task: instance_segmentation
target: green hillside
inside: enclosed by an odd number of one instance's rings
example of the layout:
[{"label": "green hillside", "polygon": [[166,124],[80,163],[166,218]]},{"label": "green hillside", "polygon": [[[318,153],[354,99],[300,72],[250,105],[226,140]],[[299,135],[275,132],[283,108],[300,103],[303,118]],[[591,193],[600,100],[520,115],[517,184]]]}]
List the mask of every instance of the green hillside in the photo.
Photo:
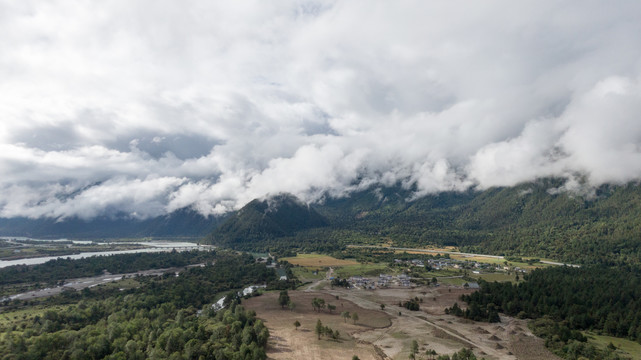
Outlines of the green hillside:
[{"label": "green hillside", "polygon": [[[563,183],[559,180],[546,179],[509,188],[494,188],[483,191],[448,192],[425,196],[412,201],[412,191],[398,187],[370,189],[342,199],[327,199],[324,203],[302,211],[295,207],[282,211],[265,214],[265,202],[254,201],[218,228],[210,239],[218,238],[215,242],[245,248],[266,248],[319,250],[338,249],[349,243],[375,243],[384,241],[403,246],[454,245],[465,251],[483,253],[542,257],[577,263],[639,263],[641,258],[641,185],[601,186],[593,195],[585,196],[556,191]],[[307,212],[321,215],[329,222],[307,220]]]},{"label": "green hillside", "polygon": [[235,214],[231,216],[207,237],[208,242],[220,245],[225,245],[242,249],[247,249],[254,245],[275,239],[293,235],[300,231],[311,228],[327,226],[328,221],[313,209],[293,196],[287,194],[283,194],[263,200],[256,199],[247,204]]}]

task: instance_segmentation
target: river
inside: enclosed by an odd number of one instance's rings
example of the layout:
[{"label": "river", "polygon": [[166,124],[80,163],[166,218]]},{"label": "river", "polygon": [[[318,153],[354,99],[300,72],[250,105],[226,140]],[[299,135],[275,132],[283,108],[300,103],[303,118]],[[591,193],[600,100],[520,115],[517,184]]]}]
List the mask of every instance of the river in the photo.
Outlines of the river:
[{"label": "river", "polygon": [[[17,265],[32,265],[41,264],[54,259],[62,258],[79,259],[98,256],[106,256],[118,254],[148,253],[172,251],[174,248],[178,251],[199,250],[208,250],[213,248],[212,246],[204,245],[200,245],[196,243],[184,242],[166,242],[157,241],[153,242],[135,242],[135,244],[139,244],[149,246],[148,248],[129,250],[108,251],[98,252],[84,252],[76,254],[57,256],[51,256],[19,259],[15,260],[0,260],[0,268]],[[121,241],[116,244],[123,244]]]}]

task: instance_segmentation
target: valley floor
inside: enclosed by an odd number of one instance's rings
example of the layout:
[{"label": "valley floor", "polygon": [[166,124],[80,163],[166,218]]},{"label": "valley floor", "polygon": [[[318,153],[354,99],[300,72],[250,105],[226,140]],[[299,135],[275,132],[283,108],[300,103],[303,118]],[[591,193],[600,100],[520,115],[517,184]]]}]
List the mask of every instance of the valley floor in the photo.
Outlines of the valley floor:
[{"label": "valley floor", "polygon": [[[440,354],[451,354],[463,348],[471,348],[479,358],[494,359],[529,359],[559,359],[546,349],[542,340],[533,335],[527,328],[526,321],[502,316],[501,323],[491,324],[471,321],[444,314],[444,309],[457,302],[460,295],[471,290],[453,286],[368,290],[332,288],[322,281],[313,291],[290,291],[289,295],[296,306],[293,310],[283,309],[277,304],[278,293],[272,293],[246,300],[243,305],[257,312],[258,317],[264,319],[272,335],[268,347],[268,357],[272,359],[348,359],[355,355],[362,359],[408,359],[412,341],[416,340],[419,345],[419,358],[427,359],[424,351],[431,349]],[[320,341],[314,331],[317,319],[341,333],[340,340],[331,340],[324,337]],[[338,307],[331,314],[327,309],[317,313],[310,304],[314,297],[324,298],[327,303]],[[398,306],[399,301],[404,301],[416,297],[422,300],[420,311],[410,311]],[[358,314],[359,320],[343,319],[340,314],[345,311]],[[303,325],[297,330],[293,324],[297,320]],[[386,306],[381,311],[381,304]]]}]

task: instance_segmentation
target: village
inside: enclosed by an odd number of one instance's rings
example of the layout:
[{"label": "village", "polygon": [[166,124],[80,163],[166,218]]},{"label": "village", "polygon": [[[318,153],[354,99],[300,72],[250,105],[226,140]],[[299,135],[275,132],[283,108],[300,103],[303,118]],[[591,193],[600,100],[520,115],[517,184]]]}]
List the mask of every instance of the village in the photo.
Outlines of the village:
[{"label": "village", "polygon": [[[421,268],[428,271],[455,270],[459,270],[460,275],[454,275],[451,277],[466,278],[468,274],[477,275],[492,273],[502,273],[511,272],[524,274],[528,271],[520,267],[510,266],[507,261],[503,264],[493,264],[467,260],[461,260],[444,257],[445,258],[431,259],[425,261],[418,259],[406,260],[394,259],[394,265],[405,268],[401,274],[395,275],[381,273],[376,277],[370,277],[358,275],[347,278],[347,284],[352,288],[372,290],[379,288],[400,287],[414,287],[421,283],[425,283],[424,277],[414,277],[411,275],[417,273],[421,275],[426,274],[415,271],[415,268]],[[463,284],[465,288],[474,289],[480,287],[476,281],[470,281]],[[428,283],[432,286],[439,286],[435,276]]]}]

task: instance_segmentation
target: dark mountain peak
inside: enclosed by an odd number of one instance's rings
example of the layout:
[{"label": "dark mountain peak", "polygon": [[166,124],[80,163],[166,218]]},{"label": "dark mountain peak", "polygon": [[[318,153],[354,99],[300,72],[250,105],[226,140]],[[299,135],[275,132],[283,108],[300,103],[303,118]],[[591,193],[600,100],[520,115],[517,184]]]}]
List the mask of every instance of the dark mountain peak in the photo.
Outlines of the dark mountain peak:
[{"label": "dark mountain peak", "polygon": [[256,199],[251,201],[228,219],[208,237],[210,241],[219,244],[234,244],[249,241],[258,241],[292,235],[298,231],[328,225],[328,221],[314,209],[291,194],[279,194],[262,199]]},{"label": "dark mountain peak", "polygon": [[283,211],[280,209],[295,209],[297,208],[301,210],[305,208],[309,209],[309,205],[305,203],[293,195],[288,193],[279,193],[279,194],[272,196],[267,197],[264,201],[267,205],[267,212],[274,212]]}]

